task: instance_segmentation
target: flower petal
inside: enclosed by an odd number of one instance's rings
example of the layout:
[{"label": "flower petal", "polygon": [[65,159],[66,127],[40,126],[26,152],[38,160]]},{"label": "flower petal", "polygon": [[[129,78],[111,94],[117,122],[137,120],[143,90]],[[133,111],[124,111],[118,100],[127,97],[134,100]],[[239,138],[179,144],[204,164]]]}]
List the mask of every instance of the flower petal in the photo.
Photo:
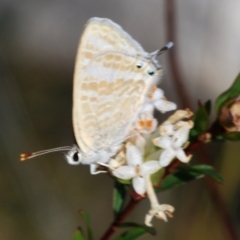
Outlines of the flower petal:
[{"label": "flower petal", "polygon": [[120,167],[112,171],[112,174],[118,178],[123,179],[130,179],[134,177],[135,175],[136,177],[136,174],[135,167],[131,166],[123,166],[121,167]]},{"label": "flower petal", "polygon": [[138,148],[134,145],[130,143],[129,142],[126,146],[126,158],[128,165],[135,166],[140,165],[142,162],[142,157],[141,153]]},{"label": "flower petal", "polygon": [[175,103],[161,99],[159,100],[154,102],[154,104],[155,108],[159,110],[160,112],[165,113],[165,112],[174,110],[178,107],[177,106]]},{"label": "flower petal", "polygon": [[155,106],[151,103],[145,103],[142,107],[141,112],[140,110],[140,114],[145,113],[153,115],[154,107]]},{"label": "flower petal", "polygon": [[140,166],[141,175],[143,176],[148,175],[150,175],[156,172],[161,168],[159,164],[159,161],[151,160],[152,161],[148,161],[144,163]]},{"label": "flower petal", "polygon": [[172,147],[171,146],[172,142],[172,138],[168,136],[164,136],[157,138],[153,139],[153,141],[154,145],[155,145],[164,149]]},{"label": "flower petal", "polygon": [[160,219],[163,219],[166,223],[167,221],[167,216],[170,217],[172,217],[172,213],[174,212],[174,207],[170,205],[166,204],[162,204],[158,206],[159,211],[156,213],[156,217]]},{"label": "flower petal", "polygon": [[159,160],[159,162],[160,166],[164,167],[168,166],[175,156],[176,155],[175,152],[176,151],[174,151],[170,148],[165,150],[161,153]]},{"label": "flower petal", "polygon": [[152,219],[154,216],[155,215],[147,214],[145,217],[145,225],[150,226],[148,227],[152,227],[152,222],[151,224]]},{"label": "flower petal", "polygon": [[166,125],[162,125],[159,127],[160,135],[164,136],[168,135],[167,136],[173,135],[174,133],[174,125],[172,124],[164,124]]},{"label": "flower petal", "polygon": [[134,140],[135,140],[135,145],[140,149],[141,149],[145,146],[146,142],[145,138],[139,133],[137,133]]},{"label": "flower petal", "polygon": [[181,127],[183,128],[180,128],[175,132],[173,136],[174,140],[174,146],[179,147],[181,147],[186,141],[187,143],[187,141],[189,137],[189,128]]},{"label": "flower petal", "polygon": [[184,150],[183,149],[180,149],[176,150],[176,156],[180,161],[185,163],[189,162],[190,158],[191,160],[191,155],[187,156]]},{"label": "flower petal", "polygon": [[164,91],[162,89],[158,88],[154,91],[153,96],[153,100],[158,100],[164,97]]},{"label": "flower petal", "polygon": [[152,125],[149,131],[151,133],[152,133],[156,130],[158,123],[156,119],[154,117],[152,120]]},{"label": "flower petal", "polygon": [[165,213],[166,212],[160,211],[156,214],[156,217],[165,221],[166,223],[168,221],[167,217]]},{"label": "flower petal", "polygon": [[142,177],[136,176],[138,177],[134,177],[132,181],[133,187],[136,193],[140,194],[138,195],[143,195],[146,191],[146,186],[144,178]]}]

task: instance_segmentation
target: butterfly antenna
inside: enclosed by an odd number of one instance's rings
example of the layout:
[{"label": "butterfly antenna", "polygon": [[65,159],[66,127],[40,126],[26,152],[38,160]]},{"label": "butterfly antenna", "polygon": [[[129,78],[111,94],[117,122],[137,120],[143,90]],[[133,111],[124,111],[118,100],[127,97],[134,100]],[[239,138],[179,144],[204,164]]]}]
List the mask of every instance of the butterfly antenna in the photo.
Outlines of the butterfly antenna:
[{"label": "butterfly antenna", "polygon": [[154,57],[156,57],[160,55],[174,46],[174,43],[172,42],[168,42],[165,46],[160,49],[156,51],[151,53],[150,55]]},{"label": "butterfly antenna", "polygon": [[28,159],[36,157],[42,155],[54,152],[61,151],[68,151],[73,149],[73,147],[67,146],[63,146],[65,147],[61,147],[45,150],[44,150],[32,153],[24,153],[20,155],[20,161],[24,161]]}]

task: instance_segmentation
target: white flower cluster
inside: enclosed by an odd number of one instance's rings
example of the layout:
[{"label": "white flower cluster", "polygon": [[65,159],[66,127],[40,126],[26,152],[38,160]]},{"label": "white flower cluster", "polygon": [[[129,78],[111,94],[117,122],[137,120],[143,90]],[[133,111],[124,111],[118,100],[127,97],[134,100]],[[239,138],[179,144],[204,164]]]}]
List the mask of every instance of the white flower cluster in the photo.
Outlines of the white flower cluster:
[{"label": "white flower cluster", "polygon": [[150,91],[144,103],[140,114],[138,120],[135,124],[128,141],[124,145],[122,149],[118,153],[109,163],[109,168],[114,176],[120,179],[132,179],[133,190],[140,195],[144,196],[146,193],[150,200],[151,208],[147,214],[145,220],[146,225],[151,226],[151,221],[154,216],[167,222],[167,216],[172,217],[171,213],[175,210],[172,206],[165,204],[159,204],[158,200],[156,196],[150,179],[150,175],[169,165],[172,160],[176,158],[185,163],[186,163],[190,160],[191,156],[187,156],[183,149],[187,144],[189,130],[193,127],[193,123],[190,119],[193,113],[189,110],[178,110],[163,123],[159,128],[160,137],[153,139],[153,144],[162,149],[158,160],[152,160],[144,161],[143,157],[147,139],[148,136],[156,131],[157,127],[157,120],[153,117],[154,109],[156,109],[163,113],[167,111],[174,110],[176,109],[176,104],[168,101],[165,98],[162,90],[154,86]]}]

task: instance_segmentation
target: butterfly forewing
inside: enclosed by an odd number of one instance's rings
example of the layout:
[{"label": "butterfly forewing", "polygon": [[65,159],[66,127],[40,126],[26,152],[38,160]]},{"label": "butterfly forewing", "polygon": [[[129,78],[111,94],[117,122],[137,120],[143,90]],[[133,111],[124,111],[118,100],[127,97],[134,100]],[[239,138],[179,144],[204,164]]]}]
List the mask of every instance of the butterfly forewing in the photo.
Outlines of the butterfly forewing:
[{"label": "butterfly forewing", "polygon": [[[91,18],[87,23],[83,34],[81,38],[79,47],[77,55],[75,70],[75,74],[79,72],[81,76],[82,68],[87,66],[89,62],[95,55],[107,50],[111,50],[126,51],[131,54],[137,54],[143,55],[145,52],[139,43],[137,42],[117,24],[108,19],[96,18]],[[80,76],[75,76],[76,81]]]}]

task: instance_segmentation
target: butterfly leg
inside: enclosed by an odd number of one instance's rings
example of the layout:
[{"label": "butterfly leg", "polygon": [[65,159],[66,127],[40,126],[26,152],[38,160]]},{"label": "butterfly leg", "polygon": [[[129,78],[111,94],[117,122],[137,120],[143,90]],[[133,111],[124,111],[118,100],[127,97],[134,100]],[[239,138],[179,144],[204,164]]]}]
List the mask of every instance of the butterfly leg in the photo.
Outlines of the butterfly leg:
[{"label": "butterfly leg", "polygon": [[[102,171],[104,170],[98,171],[97,170],[98,164],[90,164],[90,172],[93,176],[94,175],[101,173],[105,173],[108,171]],[[100,165],[102,165],[101,163]]]}]

